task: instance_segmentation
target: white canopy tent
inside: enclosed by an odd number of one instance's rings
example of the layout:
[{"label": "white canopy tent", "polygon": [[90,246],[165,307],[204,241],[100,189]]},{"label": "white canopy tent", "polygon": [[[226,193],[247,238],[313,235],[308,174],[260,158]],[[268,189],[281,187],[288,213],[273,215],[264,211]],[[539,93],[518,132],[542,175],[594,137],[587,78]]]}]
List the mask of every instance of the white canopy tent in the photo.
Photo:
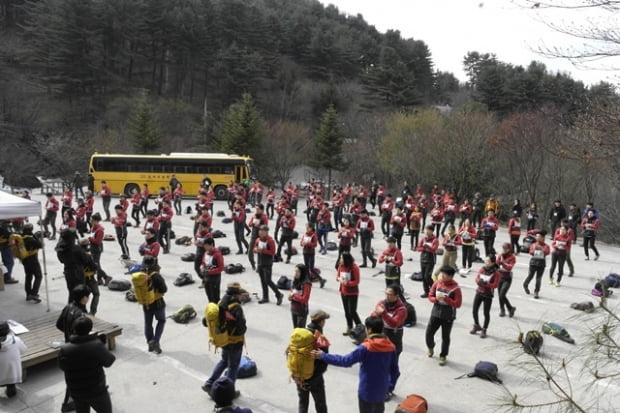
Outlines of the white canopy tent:
[{"label": "white canopy tent", "polygon": [[[0,220],[6,220],[23,217],[37,217],[41,218],[41,203],[39,202],[15,196],[6,192],[0,191]],[[47,304],[47,311],[50,310],[48,285],[47,278],[47,273],[45,249],[42,248],[44,278]],[[41,239],[41,243],[43,244],[45,240]]]}]

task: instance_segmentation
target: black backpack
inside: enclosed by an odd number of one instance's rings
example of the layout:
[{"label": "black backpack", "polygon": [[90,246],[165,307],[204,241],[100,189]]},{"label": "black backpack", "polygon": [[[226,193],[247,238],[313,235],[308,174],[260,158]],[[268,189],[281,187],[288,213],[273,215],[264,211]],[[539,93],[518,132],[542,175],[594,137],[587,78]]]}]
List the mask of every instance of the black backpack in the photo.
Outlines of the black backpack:
[{"label": "black backpack", "polygon": [[192,284],[195,282],[191,274],[187,273],[182,273],[178,275],[178,276],[174,281],[174,285],[177,286],[182,286],[190,284]]},{"label": "black backpack", "polygon": [[521,333],[519,340],[522,344],[522,347],[525,353],[534,355],[538,355],[543,344],[544,339],[542,335],[539,331],[535,330],[531,330],[526,333],[524,338]]},{"label": "black backpack", "polygon": [[181,260],[185,262],[192,262],[194,261],[196,257],[195,253],[187,253],[182,256],[181,255]]},{"label": "black backpack", "polygon": [[226,215],[224,211],[220,210],[219,210],[216,212],[216,216],[219,217],[225,217]]},{"label": "black backpack", "polygon": [[291,281],[287,276],[283,275],[278,279],[277,284],[278,289],[286,290],[290,290],[291,288]]},{"label": "black backpack", "polygon": [[470,377],[478,377],[498,384],[502,384],[502,380],[498,376],[498,367],[496,363],[485,361],[479,361],[475,366],[473,372],[457,377],[456,379],[464,378],[465,376]]},{"label": "black backpack", "polygon": [[416,311],[414,307],[411,303],[407,302],[405,302],[405,306],[407,310],[407,318],[404,325],[406,327],[411,327],[415,326],[417,322],[417,318]]},{"label": "black backpack", "polygon": [[245,271],[245,269],[243,265],[239,263],[235,263],[237,264],[227,264],[224,271],[228,274],[232,274],[241,273]]},{"label": "black backpack", "polygon": [[219,230],[216,230],[212,232],[212,238],[216,239],[217,238],[221,238],[226,237],[226,234]]},{"label": "black backpack", "polygon": [[219,249],[222,255],[229,255],[231,251],[229,247],[225,246],[220,246]]},{"label": "black backpack", "polygon": [[363,324],[359,324],[357,325],[349,331],[349,337],[353,340],[354,344],[358,345],[363,342],[366,338],[366,329],[364,325]]},{"label": "black backpack", "polygon": [[108,283],[108,287],[110,290],[119,291],[126,291],[131,289],[132,285],[130,281],[129,280],[121,279],[113,279]]}]

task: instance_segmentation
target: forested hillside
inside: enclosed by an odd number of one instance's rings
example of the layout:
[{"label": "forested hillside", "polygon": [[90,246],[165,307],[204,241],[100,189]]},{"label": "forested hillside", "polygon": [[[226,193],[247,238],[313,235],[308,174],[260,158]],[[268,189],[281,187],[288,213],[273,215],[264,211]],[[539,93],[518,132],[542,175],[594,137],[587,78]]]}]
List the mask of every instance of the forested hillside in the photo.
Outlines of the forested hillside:
[{"label": "forested hillside", "polygon": [[[379,32],[364,17],[341,14],[337,8],[311,0],[0,0],[0,135],[5,149],[0,155],[3,172],[9,181],[29,173],[63,177],[86,168],[88,155],[94,150],[119,152],[242,151],[255,157],[264,180],[278,184],[288,179],[292,168],[303,163],[318,166],[318,176],[326,166],[313,142],[320,140],[319,123],[331,104],[336,111],[329,114],[342,136],[341,161],[332,168],[341,172],[337,179],[358,181],[381,180],[396,188],[405,179],[455,188],[461,197],[479,190],[546,203],[557,196],[583,203],[616,182],[599,171],[617,167],[617,97],[612,86],[605,83],[588,87],[566,74],[550,72],[538,61],[523,67],[505,63],[480,50],[462,57],[469,81],[461,84],[453,74],[439,71],[433,64],[432,52],[422,39],[404,39],[398,31]],[[451,110],[440,115],[432,106],[450,105]],[[145,127],[153,133],[147,141],[140,137]]]}]

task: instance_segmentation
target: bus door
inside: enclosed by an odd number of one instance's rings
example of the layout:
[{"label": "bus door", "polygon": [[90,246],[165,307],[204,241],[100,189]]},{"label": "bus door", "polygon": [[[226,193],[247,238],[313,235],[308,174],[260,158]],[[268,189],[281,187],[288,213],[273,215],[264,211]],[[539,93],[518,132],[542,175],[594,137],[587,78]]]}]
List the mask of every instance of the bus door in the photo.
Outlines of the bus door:
[{"label": "bus door", "polygon": [[247,178],[246,169],[244,165],[239,165],[235,166],[235,180],[238,182],[243,183]]}]

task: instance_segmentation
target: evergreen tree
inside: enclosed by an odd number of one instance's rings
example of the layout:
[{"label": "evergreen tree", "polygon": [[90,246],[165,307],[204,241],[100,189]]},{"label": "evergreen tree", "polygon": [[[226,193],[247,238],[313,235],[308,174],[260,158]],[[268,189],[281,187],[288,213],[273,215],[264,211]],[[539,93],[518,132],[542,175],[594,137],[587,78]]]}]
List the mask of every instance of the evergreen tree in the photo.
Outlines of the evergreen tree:
[{"label": "evergreen tree", "polygon": [[148,101],[146,92],[143,92],[138,102],[135,113],[130,121],[129,135],[133,138],[135,148],[138,153],[157,153],[161,145],[161,135],[153,106]]},{"label": "evergreen tree", "polygon": [[220,150],[225,153],[244,155],[248,155],[254,158],[254,159],[259,166],[264,162],[264,147],[266,139],[266,134],[264,121],[257,109],[251,95],[247,93],[243,93],[241,100],[231,105],[224,117],[221,125],[220,134]]},{"label": "evergreen tree", "polygon": [[328,185],[331,186],[332,169],[339,171],[347,169],[348,165],[343,156],[343,146],[345,137],[340,127],[337,113],[333,105],[330,105],[324,113],[318,130],[314,140],[314,150],[308,160],[308,164],[312,167],[318,169],[327,169],[328,173]]}]

